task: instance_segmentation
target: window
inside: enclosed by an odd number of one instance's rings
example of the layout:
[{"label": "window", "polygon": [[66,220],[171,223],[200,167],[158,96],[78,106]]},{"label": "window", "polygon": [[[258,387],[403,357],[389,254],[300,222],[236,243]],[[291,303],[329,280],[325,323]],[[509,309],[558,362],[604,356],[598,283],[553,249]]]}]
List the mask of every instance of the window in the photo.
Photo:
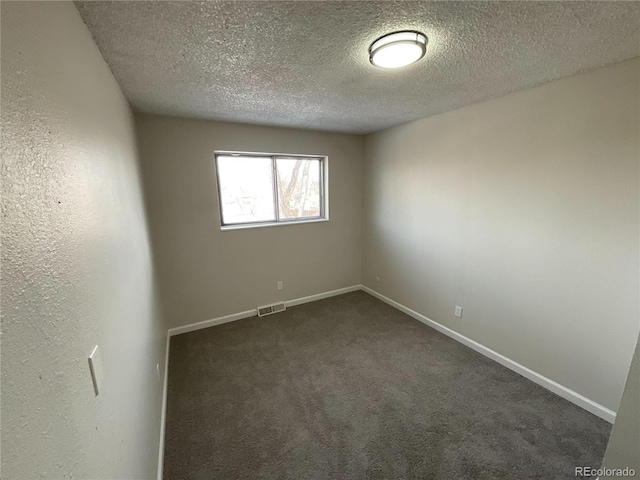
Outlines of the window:
[{"label": "window", "polygon": [[237,152],[215,152],[222,229],[326,220],[326,157],[318,156],[275,154],[264,154]]}]

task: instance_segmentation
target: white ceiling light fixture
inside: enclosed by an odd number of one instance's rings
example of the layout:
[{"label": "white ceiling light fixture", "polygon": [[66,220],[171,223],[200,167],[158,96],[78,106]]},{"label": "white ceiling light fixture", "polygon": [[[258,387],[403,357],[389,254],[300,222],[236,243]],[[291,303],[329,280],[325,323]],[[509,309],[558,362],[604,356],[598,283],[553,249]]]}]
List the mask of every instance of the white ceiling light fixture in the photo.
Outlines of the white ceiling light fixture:
[{"label": "white ceiling light fixture", "polygon": [[400,31],[382,36],[370,45],[369,52],[369,57],[372,64],[379,67],[392,69],[409,65],[418,61],[425,55],[426,51],[427,37],[422,33],[415,31]]}]

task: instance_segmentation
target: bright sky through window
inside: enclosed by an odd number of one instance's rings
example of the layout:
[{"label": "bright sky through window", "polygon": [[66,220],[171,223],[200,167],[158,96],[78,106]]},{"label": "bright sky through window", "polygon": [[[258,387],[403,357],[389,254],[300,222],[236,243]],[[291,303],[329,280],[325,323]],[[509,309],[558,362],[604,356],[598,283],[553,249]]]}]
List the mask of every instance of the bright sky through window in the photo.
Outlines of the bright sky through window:
[{"label": "bright sky through window", "polygon": [[250,223],[268,221],[275,221],[275,206],[273,184],[273,172],[272,161],[271,157],[218,156],[218,173],[220,181],[223,219],[224,224]]}]

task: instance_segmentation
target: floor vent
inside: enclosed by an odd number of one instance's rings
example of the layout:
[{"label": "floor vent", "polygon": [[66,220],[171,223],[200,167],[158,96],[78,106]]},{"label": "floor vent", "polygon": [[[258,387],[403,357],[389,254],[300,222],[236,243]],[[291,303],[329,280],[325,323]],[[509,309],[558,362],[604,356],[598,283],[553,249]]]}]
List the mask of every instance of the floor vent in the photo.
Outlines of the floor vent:
[{"label": "floor vent", "polygon": [[260,317],[280,312],[286,310],[286,306],[285,306],[284,302],[282,302],[260,307],[257,308],[258,316]]}]

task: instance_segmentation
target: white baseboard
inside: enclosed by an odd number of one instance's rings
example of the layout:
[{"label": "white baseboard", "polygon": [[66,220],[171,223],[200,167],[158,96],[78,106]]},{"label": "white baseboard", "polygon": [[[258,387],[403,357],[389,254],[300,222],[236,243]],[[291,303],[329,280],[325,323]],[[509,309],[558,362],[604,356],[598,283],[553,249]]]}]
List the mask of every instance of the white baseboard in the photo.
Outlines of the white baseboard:
[{"label": "white baseboard", "polygon": [[554,393],[610,423],[614,423],[616,416],[615,412],[552,380],[530,369],[451,329],[438,323],[419,313],[363,285],[362,290],[421,322],[427,325],[504,366]]},{"label": "white baseboard", "polygon": [[157,472],[157,480],[163,480],[164,449],[165,439],[165,433],[167,401],[168,377],[169,348],[170,342],[170,335],[167,335],[166,341],[165,356],[163,382],[163,386],[161,414],[160,439],[159,442],[159,456]]},{"label": "white baseboard", "polygon": [[285,302],[287,307],[291,307],[335,296],[348,293],[355,291],[361,290],[362,286],[360,285],[356,285],[347,287],[326,292],[322,293],[299,298]]},{"label": "white baseboard", "polygon": [[[230,322],[254,316],[257,316],[257,309],[249,310],[216,318],[169,329],[168,333],[169,337],[198,330]],[[361,290],[361,285],[355,285],[317,294],[290,300],[284,302],[287,307],[291,307],[355,291]]]},{"label": "white baseboard", "polygon": [[216,318],[202,321],[178,327],[175,327],[168,330],[168,335],[169,337],[202,329],[250,317],[257,316],[257,310],[255,309],[245,311]]}]

